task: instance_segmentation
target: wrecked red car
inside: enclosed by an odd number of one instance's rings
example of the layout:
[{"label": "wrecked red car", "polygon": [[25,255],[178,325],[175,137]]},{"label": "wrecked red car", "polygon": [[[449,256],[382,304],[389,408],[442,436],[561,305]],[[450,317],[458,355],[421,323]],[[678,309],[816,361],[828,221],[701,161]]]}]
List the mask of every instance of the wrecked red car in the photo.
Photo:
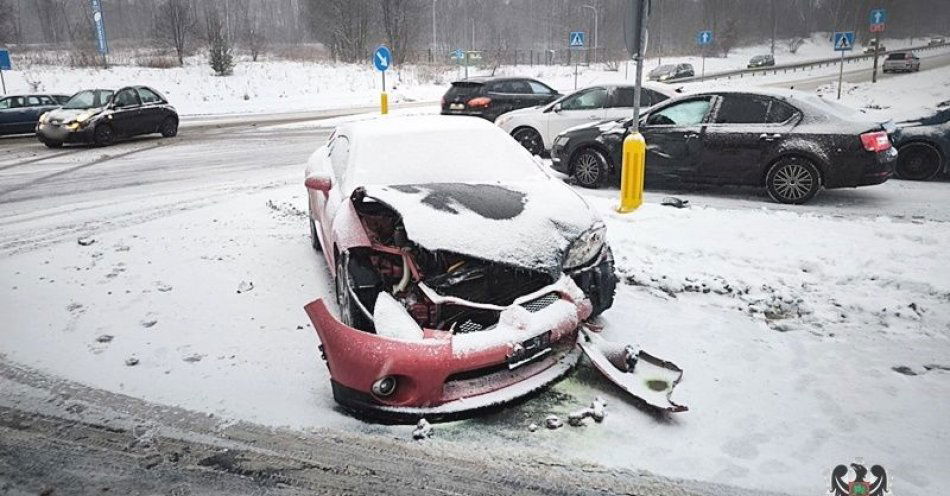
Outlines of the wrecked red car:
[{"label": "wrecked red car", "polygon": [[612,306],[616,283],[611,250],[605,241],[605,225],[580,196],[562,182],[548,175],[539,163],[505,133],[482,119],[433,116],[378,119],[343,125],[309,159],[306,176],[313,247],[323,253],[334,278],[339,320],[320,298],[305,308],[317,331],[337,402],[359,415],[389,419],[444,418],[502,404],[542,388],[571,371],[583,350],[578,345],[581,324]]}]

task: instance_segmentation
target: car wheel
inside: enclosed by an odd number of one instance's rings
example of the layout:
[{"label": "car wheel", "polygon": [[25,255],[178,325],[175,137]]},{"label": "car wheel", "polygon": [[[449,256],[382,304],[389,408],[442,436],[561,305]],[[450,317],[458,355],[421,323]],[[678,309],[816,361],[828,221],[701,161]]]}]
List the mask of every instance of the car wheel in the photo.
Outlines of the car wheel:
[{"label": "car wheel", "polygon": [[608,172],[607,161],[603,154],[596,149],[588,148],[576,154],[571,164],[572,176],[577,183],[582,186],[588,188],[598,188],[604,181]]},{"label": "car wheel", "polygon": [[96,127],[94,131],[94,143],[98,146],[108,146],[114,143],[115,139],[114,131],[112,127],[105,124],[103,124]]},{"label": "car wheel", "polygon": [[322,251],[322,248],[319,239],[315,222],[311,216],[308,216],[310,231],[311,240],[313,249],[318,252]]},{"label": "car wheel", "polygon": [[43,141],[43,144],[47,147],[53,149],[61,148],[63,146],[63,142],[53,141]]},{"label": "car wheel", "polygon": [[913,142],[900,147],[895,171],[898,177],[902,179],[923,181],[931,179],[938,175],[941,169],[942,159],[939,150],[929,143],[917,142]]},{"label": "car wheel", "polygon": [[796,157],[789,157],[781,159],[771,166],[766,175],[766,188],[771,198],[778,202],[788,204],[803,204],[812,199],[820,190],[822,183],[820,173],[815,165],[810,161]]},{"label": "car wheel", "polygon": [[372,329],[372,325],[369,319],[360,310],[357,302],[353,301],[353,295],[350,289],[348,279],[347,265],[348,255],[340,253],[337,257],[337,268],[335,282],[335,289],[337,301],[340,309],[341,321],[345,325],[362,330],[367,330]]},{"label": "car wheel", "polygon": [[527,150],[533,155],[539,155],[544,152],[544,147],[542,137],[535,129],[528,127],[524,127],[516,130],[512,133],[512,137]]},{"label": "car wheel", "polygon": [[159,129],[159,131],[163,137],[168,138],[176,136],[178,131],[178,120],[172,117],[167,117],[163,122]]}]

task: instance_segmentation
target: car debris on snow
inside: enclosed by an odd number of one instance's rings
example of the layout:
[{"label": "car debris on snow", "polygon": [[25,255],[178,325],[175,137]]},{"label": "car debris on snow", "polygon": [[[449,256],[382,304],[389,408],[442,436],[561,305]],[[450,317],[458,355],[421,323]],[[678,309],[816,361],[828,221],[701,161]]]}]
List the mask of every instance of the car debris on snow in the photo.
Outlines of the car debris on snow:
[{"label": "car debris on snow", "polygon": [[690,205],[689,200],[685,200],[675,197],[664,197],[661,201],[661,205],[668,206],[681,209],[684,208],[688,208]]},{"label": "car debris on snow", "polygon": [[535,423],[532,423],[528,425],[528,428],[529,432],[534,432],[538,430],[539,426]]},{"label": "car debris on snow", "polygon": [[126,365],[132,367],[130,366],[135,366],[139,364],[139,359],[134,357],[131,357],[127,359],[126,358],[125,363]]},{"label": "car debris on snow", "polygon": [[241,281],[236,291],[237,294],[247,293],[254,289],[254,284],[250,281]]},{"label": "car debris on snow", "polygon": [[425,418],[421,418],[418,422],[412,434],[414,440],[423,440],[428,438],[432,435],[433,427]]},{"label": "car debris on snow", "polygon": [[573,412],[568,415],[568,424],[576,427],[584,425],[584,419],[588,418],[592,418],[595,422],[599,423],[603,421],[606,415],[605,409],[606,405],[605,401],[599,397],[596,397],[592,402],[590,406],[580,410]]},{"label": "car debris on snow", "polygon": [[158,321],[155,319],[151,319],[147,320],[143,320],[141,323],[142,327],[146,328],[150,328],[155,326],[156,325]]},{"label": "car debris on snow", "polygon": [[114,336],[108,334],[104,334],[97,337],[96,341],[100,343],[107,343],[111,342],[114,338]]},{"label": "car debris on snow", "polygon": [[562,420],[556,415],[552,414],[545,418],[545,424],[547,428],[552,430],[557,429],[563,426]]},{"label": "car debris on snow", "polygon": [[914,376],[919,375],[913,369],[904,365],[896,366],[892,367],[892,370],[898,373],[909,376]]},{"label": "car debris on snow", "polygon": [[77,241],[80,246],[88,246],[92,245],[96,241],[94,238],[90,237],[82,237],[77,240]]}]

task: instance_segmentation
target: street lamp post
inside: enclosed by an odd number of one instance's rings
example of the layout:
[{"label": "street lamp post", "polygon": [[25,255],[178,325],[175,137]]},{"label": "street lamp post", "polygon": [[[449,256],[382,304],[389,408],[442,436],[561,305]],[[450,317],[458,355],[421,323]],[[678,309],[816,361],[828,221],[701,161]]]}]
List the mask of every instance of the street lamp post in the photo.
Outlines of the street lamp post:
[{"label": "street lamp post", "polygon": [[598,13],[596,7],[591,5],[584,5],[581,7],[590,9],[593,11],[594,19],[594,37],[593,42],[594,60],[595,64],[597,60],[597,50],[599,41],[598,30]]},{"label": "street lamp post", "polygon": [[437,43],[436,18],[436,4],[437,0],[433,0],[432,5],[432,46],[433,58],[437,57],[438,50]]}]

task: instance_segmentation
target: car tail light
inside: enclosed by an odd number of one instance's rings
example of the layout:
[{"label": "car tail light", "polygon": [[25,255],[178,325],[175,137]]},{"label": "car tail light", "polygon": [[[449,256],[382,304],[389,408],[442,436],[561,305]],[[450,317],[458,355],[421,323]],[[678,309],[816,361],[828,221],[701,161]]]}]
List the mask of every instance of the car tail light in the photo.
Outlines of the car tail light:
[{"label": "car tail light", "polygon": [[886,132],[882,131],[863,133],[860,137],[863,145],[866,150],[872,152],[881,152],[890,149],[892,145]]},{"label": "car tail light", "polygon": [[491,98],[487,97],[477,97],[468,101],[467,105],[471,108],[478,108],[485,107],[489,106],[491,102]]}]

